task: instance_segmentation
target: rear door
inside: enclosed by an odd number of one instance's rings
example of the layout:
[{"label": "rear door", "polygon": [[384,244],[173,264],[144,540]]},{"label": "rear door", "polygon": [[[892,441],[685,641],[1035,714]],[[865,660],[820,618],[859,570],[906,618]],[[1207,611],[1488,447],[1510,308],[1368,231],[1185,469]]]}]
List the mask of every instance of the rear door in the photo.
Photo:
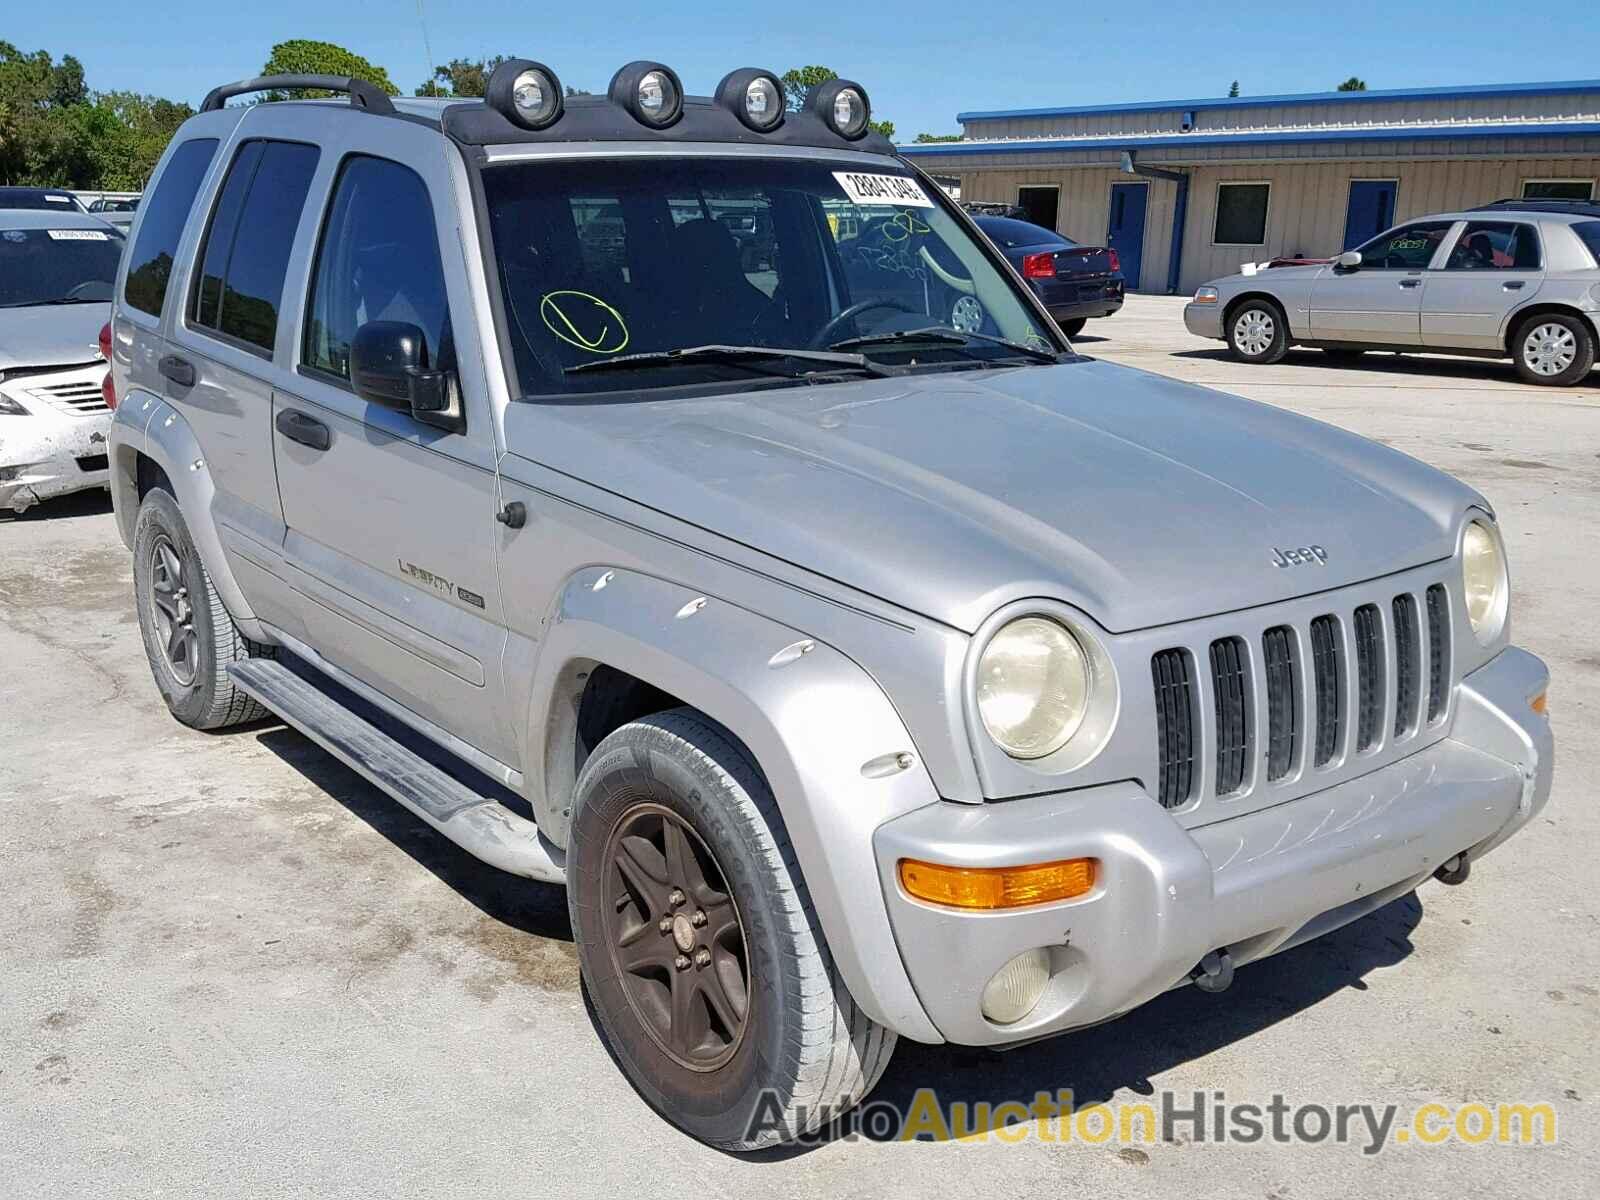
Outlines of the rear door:
[{"label": "rear door", "polygon": [[1502,333],[1511,311],[1528,302],[1540,289],[1545,279],[1543,253],[1537,227],[1529,221],[1470,221],[1459,231],[1440,270],[1428,271],[1422,310],[1422,342],[1431,346],[1488,349],[1503,349]]},{"label": "rear door", "polygon": [[[294,376],[274,391],[276,462],[287,528],[285,551],[308,641],[325,658],[488,759],[486,769],[519,762],[498,671],[506,635],[496,575],[496,451],[456,212],[457,197],[442,136],[417,124],[351,113],[323,142],[332,175],[328,199],[295,291],[304,306],[293,346]],[[370,321],[402,321],[420,329],[430,365],[454,372],[462,395],[466,429],[450,432],[357,396],[350,383],[350,348],[357,328]]]},{"label": "rear door", "polygon": [[1364,259],[1358,269],[1325,268],[1312,285],[1309,322],[1313,339],[1407,346],[1421,344],[1421,311],[1426,271],[1436,258],[1457,222],[1438,220],[1412,223],[1392,231],[1360,248]]}]

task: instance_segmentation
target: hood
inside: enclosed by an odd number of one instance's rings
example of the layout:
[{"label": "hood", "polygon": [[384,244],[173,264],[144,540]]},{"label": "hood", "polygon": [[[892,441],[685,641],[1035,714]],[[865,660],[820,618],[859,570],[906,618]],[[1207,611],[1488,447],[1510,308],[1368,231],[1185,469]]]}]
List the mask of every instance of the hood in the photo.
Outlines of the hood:
[{"label": "hood", "polygon": [[110,316],[110,303],[65,304],[0,309],[0,374],[24,368],[87,365],[99,360],[98,334]]},{"label": "hood", "polygon": [[[876,380],[709,398],[508,406],[505,425],[511,452],[969,633],[1010,599],[1047,596],[1075,605],[1115,633],[1268,603],[1356,582],[1452,555],[1458,514],[1481,498],[1454,479],[1385,446],[1273,407],[1107,363],[1086,361],[1058,366]],[[1277,550],[1322,549],[1304,564],[1280,566]]]}]

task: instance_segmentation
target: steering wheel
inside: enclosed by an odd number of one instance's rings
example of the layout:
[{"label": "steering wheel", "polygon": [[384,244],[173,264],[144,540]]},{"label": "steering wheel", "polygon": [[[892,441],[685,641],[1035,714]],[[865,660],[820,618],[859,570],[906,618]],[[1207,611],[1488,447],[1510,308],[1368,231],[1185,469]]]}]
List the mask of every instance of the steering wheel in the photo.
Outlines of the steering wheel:
[{"label": "steering wheel", "polygon": [[863,313],[877,309],[894,310],[914,314],[919,310],[901,301],[890,299],[868,299],[849,306],[827,322],[813,338],[810,345],[812,349],[826,348],[836,340],[836,335],[849,323]]}]

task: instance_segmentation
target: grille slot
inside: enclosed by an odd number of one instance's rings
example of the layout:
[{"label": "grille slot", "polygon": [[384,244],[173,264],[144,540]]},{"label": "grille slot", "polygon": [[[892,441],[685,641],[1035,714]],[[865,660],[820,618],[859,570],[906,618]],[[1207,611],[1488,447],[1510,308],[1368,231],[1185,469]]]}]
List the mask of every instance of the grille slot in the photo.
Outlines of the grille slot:
[{"label": "grille slot", "polygon": [[1381,617],[1376,605],[1369,604],[1359,607],[1354,614],[1354,637],[1358,673],[1357,690],[1357,752],[1370,750],[1377,742],[1385,698],[1384,658]]},{"label": "grille slot", "polygon": [[1241,638],[1229,637],[1214,641],[1210,648],[1217,728],[1216,794],[1220,797],[1236,793],[1244,787],[1251,749],[1251,727],[1247,678],[1247,650]]},{"label": "grille slot", "polygon": [[1428,667],[1429,681],[1427,718],[1430,724],[1440,719],[1446,710],[1448,697],[1448,675],[1450,631],[1446,593],[1443,584],[1433,584],[1426,591],[1426,602],[1428,626],[1429,663]]},{"label": "grille slot", "polygon": [[99,381],[76,381],[30,387],[29,392],[60,411],[78,415],[93,415],[110,411],[105,402]]},{"label": "grille slot", "polygon": [[1343,660],[1338,619],[1330,614],[1314,618],[1310,626],[1316,709],[1316,735],[1313,760],[1316,767],[1323,767],[1332,760],[1340,745],[1345,708]]},{"label": "grille slot", "polygon": [[1394,596],[1392,607],[1394,630],[1396,673],[1396,709],[1393,734],[1398,738],[1416,729],[1420,705],[1421,685],[1420,636],[1417,601],[1410,593]]},{"label": "grille slot", "polygon": [[1151,660],[1156,706],[1159,762],[1158,800],[1165,809],[1180,808],[1192,798],[1194,789],[1196,738],[1191,662],[1188,652],[1182,649],[1171,649],[1156,653]]},{"label": "grille slot", "polygon": [[1284,625],[1266,630],[1263,636],[1263,657],[1268,709],[1267,750],[1267,780],[1271,782],[1282,778],[1289,773],[1294,760],[1300,723],[1297,669],[1294,632]]}]

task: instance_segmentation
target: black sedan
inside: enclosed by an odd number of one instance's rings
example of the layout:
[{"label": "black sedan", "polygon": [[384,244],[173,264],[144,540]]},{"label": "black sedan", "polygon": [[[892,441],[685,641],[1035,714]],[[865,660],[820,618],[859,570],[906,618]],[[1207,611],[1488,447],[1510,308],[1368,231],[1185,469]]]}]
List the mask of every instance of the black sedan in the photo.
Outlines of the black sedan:
[{"label": "black sedan", "polygon": [[1115,249],[1080,245],[1046,228],[1013,218],[974,214],[973,219],[1041,299],[1052,316],[1069,337],[1079,335],[1087,319],[1110,316],[1123,307],[1124,279]]}]

